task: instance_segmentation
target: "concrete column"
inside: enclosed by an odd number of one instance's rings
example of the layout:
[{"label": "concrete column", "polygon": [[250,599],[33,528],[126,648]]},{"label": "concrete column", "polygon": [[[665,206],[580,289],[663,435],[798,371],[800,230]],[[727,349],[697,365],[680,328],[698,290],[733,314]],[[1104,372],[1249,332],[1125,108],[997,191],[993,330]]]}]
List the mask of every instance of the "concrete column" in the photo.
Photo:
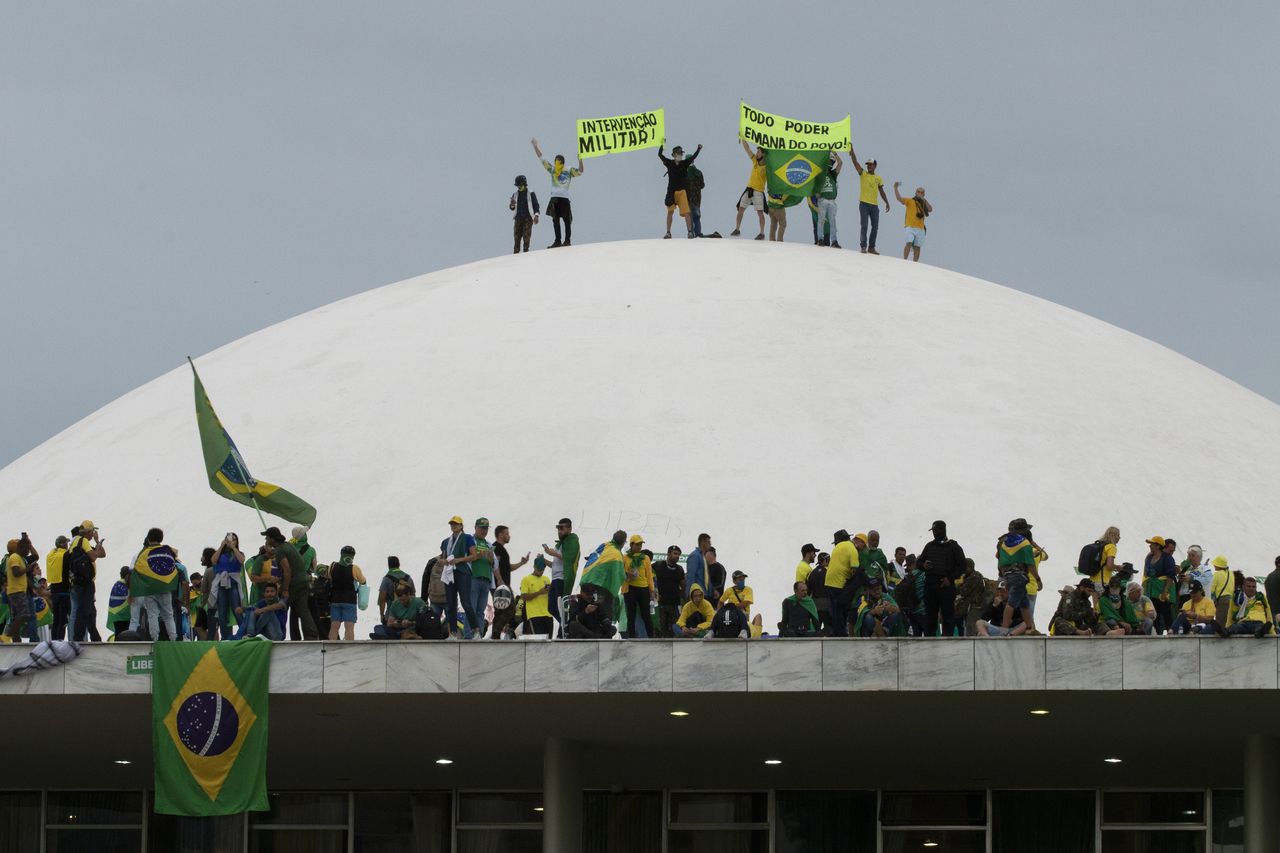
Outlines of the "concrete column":
[{"label": "concrete column", "polygon": [[579,744],[556,737],[548,737],[544,746],[543,819],[544,853],[582,853],[583,795],[581,765],[581,748]]},{"label": "concrete column", "polygon": [[1277,853],[1280,849],[1280,744],[1280,738],[1252,734],[1247,737],[1243,766],[1244,788],[1244,848],[1247,853]]}]

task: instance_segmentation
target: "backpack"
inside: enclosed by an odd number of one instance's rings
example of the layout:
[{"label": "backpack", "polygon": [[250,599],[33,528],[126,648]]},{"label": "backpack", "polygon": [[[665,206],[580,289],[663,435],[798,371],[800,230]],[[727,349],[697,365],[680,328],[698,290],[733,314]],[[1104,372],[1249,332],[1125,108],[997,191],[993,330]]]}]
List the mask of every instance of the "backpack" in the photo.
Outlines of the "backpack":
[{"label": "backpack", "polygon": [[900,609],[904,612],[911,612],[916,610],[920,605],[917,595],[916,590],[914,573],[909,573],[907,577],[894,588],[893,595]]},{"label": "backpack", "polygon": [[1076,569],[1077,573],[1086,576],[1091,576],[1100,572],[1102,568],[1102,556],[1105,545],[1104,541],[1100,540],[1087,544],[1081,549]]},{"label": "backpack", "polygon": [[827,572],[826,567],[816,566],[810,572],[806,580],[806,584],[810,592],[810,596],[816,599],[820,597],[824,599],[828,597],[825,591],[825,583]]},{"label": "backpack", "polygon": [[80,544],[83,540],[78,538],[68,550],[64,558],[64,578],[70,581],[73,586],[90,586],[94,580],[94,565],[92,560]]},{"label": "backpack", "polygon": [[420,638],[427,640],[444,640],[448,636],[445,627],[433,609],[429,606],[425,606],[418,614],[415,620],[414,631]]},{"label": "backpack", "polygon": [[726,603],[713,621],[712,635],[714,638],[727,639],[738,638],[745,629],[745,618],[737,606],[731,603]]}]

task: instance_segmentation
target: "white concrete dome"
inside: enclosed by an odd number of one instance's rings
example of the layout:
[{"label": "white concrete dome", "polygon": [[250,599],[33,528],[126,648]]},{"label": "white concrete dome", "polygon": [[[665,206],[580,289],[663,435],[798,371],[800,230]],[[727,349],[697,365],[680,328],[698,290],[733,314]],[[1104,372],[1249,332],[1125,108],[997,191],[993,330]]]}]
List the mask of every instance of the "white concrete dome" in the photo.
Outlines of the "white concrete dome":
[{"label": "white concrete dome", "polygon": [[[571,516],[587,550],[618,528],[641,533],[656,552],[709,531],[727,568],[746,570],[768,624],[774,623],[804,542],[829,550],[833,530],[879,529],[886,553],[899,544],[918,552],[932,520],[941,517],[984,572],[992,573],[994,542],[1012,516],[1026,516],[1052,557],[1042,568],[1052,586],[1070,582],[1078,548],[1114,523],[1122,529],[1120,558],[1140,562],[1152,533],[1227,554],[1235,568],[1263,575],[1280,549],[1280,406],[1155,343],[1042,299],[927,265],[793,244],[676,240],[600,244],[498,258],[419,277],[337,302],[247,336],[196,360],[211,399],[255,474],[309,499],[320,511],[310,539],[326,563],[351,543],[371,579],[380,576],[391,553],[417,578],[455,513],[511,526],[513,557],[553,540],[556,519]],[[208,489],[195,424],[190,370],[183,365],[122,397],[0,470],[0,518],[11,534],[28,529],[42,553],[78,520],[91,517],[106,534],[108,557],[99,568],[100,611],[117,568],[131,559],[148,527],[161,526],[190,565],[228,529],[256,548],[259,524],[251,510],[223,500]],[[1057,598],[1037,608],[1042,622]]]}]

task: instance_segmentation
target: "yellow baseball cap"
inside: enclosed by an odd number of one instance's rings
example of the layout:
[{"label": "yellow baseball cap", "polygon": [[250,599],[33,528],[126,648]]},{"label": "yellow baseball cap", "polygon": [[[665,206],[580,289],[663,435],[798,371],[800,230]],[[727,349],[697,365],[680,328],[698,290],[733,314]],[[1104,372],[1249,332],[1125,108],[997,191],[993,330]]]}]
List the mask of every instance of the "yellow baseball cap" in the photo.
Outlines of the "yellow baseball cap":
[{"label": "yellow baseball cap", "polygon": [[1147,544],[1152,544],[1164,547],[1166,543],[1164,538],[1157,535],[1145,540]]},{"label": "yellow baseball cap", "polygon": [[630,537],[630,544],[644,544],[644,540],[639,534],[635,534]]},{"label": "yellow baseball cap", "polygon": [[80,527],[83,532],[88,532],[96,529],[96,527],[92,521],[87,519],[81,522]]},{"label": "yellow baseball cap", "polygon": [[463,525],[464,522],[461,516],[455,515],[449,519],[449,524],[454,524]]},{"label": "yellow baseball cap", "polygon": [[861,540],[865,544],[869,542],[867,534],[863,533],[856,533],[852,538],[856,540]]},{"label": "yellow baseball cap", "polygon": [[1212,562],[1213,567],[1221,569],[1229,568],[1229,563],[1225,555],[1220,554],[1213,559]]}]

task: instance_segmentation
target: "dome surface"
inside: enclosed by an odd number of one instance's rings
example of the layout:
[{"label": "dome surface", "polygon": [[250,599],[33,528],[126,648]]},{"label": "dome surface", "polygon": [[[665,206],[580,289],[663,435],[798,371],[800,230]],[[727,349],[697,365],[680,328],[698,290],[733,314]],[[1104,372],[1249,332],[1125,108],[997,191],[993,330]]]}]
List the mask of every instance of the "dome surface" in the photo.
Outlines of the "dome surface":
[{"label": "dome surface", "polygon": [[[1050,588],[1036,609],[1044,628],[1081,547],[1113,523],[1121,528],[1120,558],[1139,564],[1153,533],[1201,545],[1252,575],[1269,572],[1280,534],[1280,407],[1179,354],[1096,319],[1016,291],[923,264],[796,244],[675,240],[600,244],[493,259],[426,275],[338,301],[240,339],[196,360],[208,394],[255,476],[284,486],[318,507],[311,540],[326,563],[347,543],[375,583],[391,553],[417,578],[456,514],[511,526],[514,559],[553,541],[555,520],[572,516],[586,551],[619,528],[642,535],[655,553],[710,532],[724,566],[745,571],[771,631],[806,541],[829,551],[833,530],[880,530],[883,548],[919,551],[939,517],[985,574],[994,575],[994,544],[1012,516],[1027,517],[1051,559],[1041,567]],[[239,531],[247,553],[260,542],[254,512],[216,496],[207,486],[195,423],[191,372],[184,364],[92,414],[0,471],[0,516],[10,531],[29,530],[41,552],[83,517],[103,529],[109,557],[99,565],[100,619],[118,567],[131,561],[148,526],[161,526],[189,566],[227,530]],[[377,618],[373,608],[361,616],[360,637]]]}]

